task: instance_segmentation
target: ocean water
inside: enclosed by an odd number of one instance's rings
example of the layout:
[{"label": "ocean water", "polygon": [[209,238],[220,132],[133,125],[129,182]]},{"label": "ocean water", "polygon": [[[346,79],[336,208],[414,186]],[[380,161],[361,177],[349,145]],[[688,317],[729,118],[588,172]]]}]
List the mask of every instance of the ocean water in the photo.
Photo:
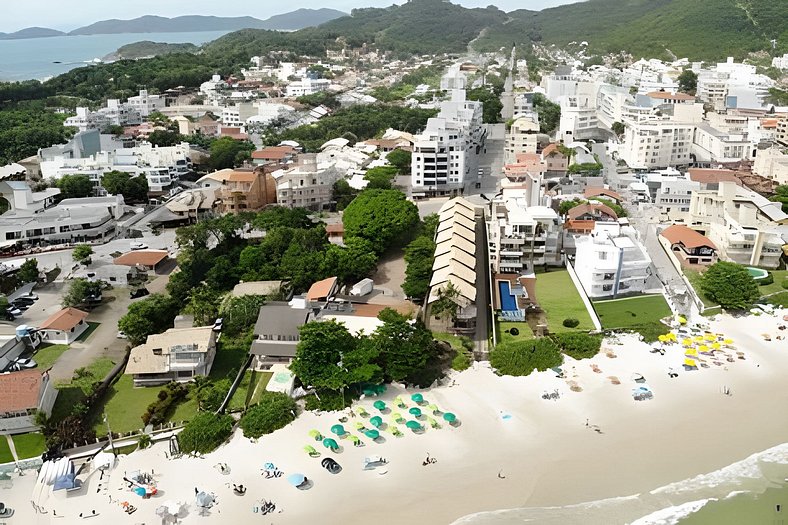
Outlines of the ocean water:
[{"label": "ocean water", "polygon": [[144,40],[168,43],[191,43],[198,45],[217,39],[230,31],[123,34],[73,36],[62,36],[46,38],[14,40],[0,40],[0,81],[15,81],[31,79],[45,79],[85,65],[87,61],[103,57],[113,52],[123,45]]},{"label": "ocean water", "polygon": [[520,508],[486,512],[466,516],[456,521],[454,525],[509,525],[529,523],[543,525],[615,525],[619,524],[646,525],[788,525],[788,442],[756,454],[719,470],[667,485],[650,492],[560,507]]}]

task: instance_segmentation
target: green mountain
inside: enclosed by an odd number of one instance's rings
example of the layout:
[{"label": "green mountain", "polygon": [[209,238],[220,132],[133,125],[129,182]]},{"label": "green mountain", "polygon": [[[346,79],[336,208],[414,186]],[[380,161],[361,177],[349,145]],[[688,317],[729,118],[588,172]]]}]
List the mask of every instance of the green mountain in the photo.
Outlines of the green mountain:
[{"label": "green mountain", "polygon": [[199,48],[195,45],[190,43],[166,43],[147,41],[142,41],[123,45],[114,52],[104,57],[103,61],[110,61],[126,59],[137,59],[175,53],[192,53],[197,52]]},{"label": "green mountain", "polygon": [[0,40],[26,39],[35,38],[42,38],[58,36],[63,36],[67,33],[52,29],[39,27],[29,27],[13,33],[0,33]]},{"label": "green mountain", "polygon": [[478,49],[495,49],[505,43],[533,41],[559,45],[575,42],[588,41],[591,51],[604,52],[628,51],[637,57],[669,57],[671,52],[678,57],[713,60],[731,56],[742,58],[749,52],[771,48],[770,39],[777,39],[780,49],[788,52],[788,1],[762,0],[590,0],[581,3],[565,5],[540,11],[516,11],[509,13],[511,20],[502,26],[491,29],[476,42]]}]

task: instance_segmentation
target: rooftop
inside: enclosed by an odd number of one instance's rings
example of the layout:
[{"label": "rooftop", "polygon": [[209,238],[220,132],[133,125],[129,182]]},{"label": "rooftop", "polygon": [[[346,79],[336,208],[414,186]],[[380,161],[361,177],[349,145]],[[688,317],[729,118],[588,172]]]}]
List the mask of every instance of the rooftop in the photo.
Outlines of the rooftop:
[{"label": "rooftop", "polygon": [[683,93],[673,93],[662,91],[655,91],[647,94],[647,96],[651,98],[661,99],[668,100],[666,99],[675,100],[695,100],[695,96]]},{"label": "rooftop", "polygon": [[315,282],[309,289],[307,293],[307,299],[311,301],[319,300],[328,298],[337,283],[337,277],[331,277]]},{"label": "rooftop", "polygon": [[[170,354],[178,350],[203,353],[208,352],[215,337],[212,325],[207,327],[179,328],[172,328],[160,334],[148,335],[147,342],[132,349],[124,374],[164,373],[169,371]],[[158,354],[154,353],[154,349],[162,351]]]},{"label": "rooftop", "polygon": [[741,186],[742,184],[739,178],[735,174],[734,170],[722,169],[700,168],[690,168],[688,171],[690,180],[704,184],[712,184],[727,181],[734,182]]},{"label": "rooftop", "polygon": [[716,249],[715,244],[705,236],[694,230],[684,225],[672,225],[661,232],[660,235],[667,239],[672,244],[680,243],[687,248],[695,248],[705,246]]},{"label": "rooftop", "polygon": [[63,309],[48,318],[38,327],[43,330],[50,330],[69,331],[83,321],[88,315],[88,313],[75,308],[68,307]]},{"label": "rooftop", "polygon": [[114,259],[114,264],[120,265],[133,266],[141,265],[146,266],[155,266],[168,257],[168,253],[167,250],[132,250]]},{"label": "rooftop", "polygon": [[0,374],[0,413],[20,411],[32,408],[37,408],[41,388],[42,378],[42,372],[34,369],[15,372]]},{"label": "rooftop", "polygon": [[596,211],[616,219],[618,218],[617,214],[608,206],[600,203],[586,203],[574,207],[569,210],[568,215],[569,220],[576,220],[578,217],[587,213],[594,214]]}]

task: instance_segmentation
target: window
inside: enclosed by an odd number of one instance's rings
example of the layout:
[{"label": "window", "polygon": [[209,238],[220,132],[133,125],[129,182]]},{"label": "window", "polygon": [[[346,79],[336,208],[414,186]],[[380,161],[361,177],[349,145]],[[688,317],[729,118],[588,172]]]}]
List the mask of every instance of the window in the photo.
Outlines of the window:
[{"label": "window", "polygon": [[607,260],[607,252],[599,252],[598,255],[599,260]]},{"label": "window", "polygon": [[602,290],[605,291],[612,291],[613,284],[606,284],[602,286]]}]

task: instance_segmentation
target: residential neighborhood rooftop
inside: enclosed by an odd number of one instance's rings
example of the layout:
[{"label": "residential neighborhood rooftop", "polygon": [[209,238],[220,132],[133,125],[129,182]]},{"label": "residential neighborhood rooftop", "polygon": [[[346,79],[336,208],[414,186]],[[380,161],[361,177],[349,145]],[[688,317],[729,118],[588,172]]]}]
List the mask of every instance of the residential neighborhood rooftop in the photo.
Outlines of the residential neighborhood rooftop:
[{"label": "residential neighborhood rooftop", "polygon": [[1,374],[0,375],[0,413],[20,411],[36,407],[38,405],[38,401],[42,379],[42,374],[40,370],[33,369]]},{"label": "residential neighborhood rooftop", "polygon": [[168,257],[168,250],[132,250],[114,259],[114,264],[120,265],[133,266],[139,265],[148,266],[155,266]]},{"label": "residential neighborhood rooftop", "polygon": [[41,329],[69,331],[85,319],[90,314],[75,308],[69,307],[61,310],[52,315],[43,322],[39,327]]}]

